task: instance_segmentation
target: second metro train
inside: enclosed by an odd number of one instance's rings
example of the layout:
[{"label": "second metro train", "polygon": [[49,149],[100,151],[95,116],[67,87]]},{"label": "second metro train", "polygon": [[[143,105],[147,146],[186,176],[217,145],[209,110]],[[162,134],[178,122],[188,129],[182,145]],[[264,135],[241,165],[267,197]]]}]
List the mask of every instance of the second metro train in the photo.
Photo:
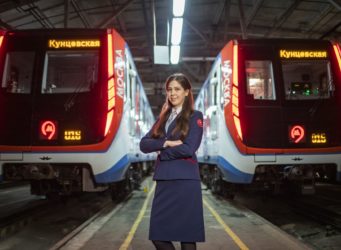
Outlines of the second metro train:
[{"label": "second metro train", "polygon": [[234,40],[227,43],[215,60],[211,71],[196,100],[196,108],[204,113],[204,138],[198,152],[198,158],[201,165],[201,173],[203,180],[215,192],[227,191],[233,196],[233,187],[237,184],[253,184],[252,186],[277,191],[286,186],[293,186],[302,193],[314,193],[316,179],[341,182],[341,53],[339,45],[330,41],[283,39]]},{"label": "second metro train", "polygon": [[31,193],[41,195],[66,194],[85,191],[100,191],[111,187],[113,196],[122,188],[128,188],[138,183],[143,173],[149,170],[151,161],[155,159],[155,155],[145,155],[140,152],[138,144],[140,139],[154,122],[154,118],[128,46],[123,38],[114,29],[102,30],[74,29],[54,29],[52,30],[24,30],[4,31],[0,32],[0,77],[1,81],[0,96],[0,179],[7,181],[25,180],[31,182]]}]

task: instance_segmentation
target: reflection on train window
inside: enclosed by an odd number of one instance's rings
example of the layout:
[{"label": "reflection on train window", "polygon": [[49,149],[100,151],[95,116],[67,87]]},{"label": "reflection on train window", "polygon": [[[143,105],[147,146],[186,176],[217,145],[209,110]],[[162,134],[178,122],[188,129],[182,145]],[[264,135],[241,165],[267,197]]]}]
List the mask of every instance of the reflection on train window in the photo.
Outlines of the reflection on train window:
[{"label": "reflection on train window", "polygon": [[5,89],[7,93],[24,94],[28,94],[31,92],[32,76],[33,72],[34,52],[29,52],[25,51],[21,52],[15,51],[7,53],[6,58],[3,77],[2,80],[2,88]]},{"label": "reflection on train window", "polygon": [[89,92],[94,87],[97,82],[98,76],[98,51],[58,51],[56,52],[48,52],[45,57],[43,81],[42,86],[41,93],[45,94],[66,93],[74,93]]},{"label": "reflection on train window", "polygon": [[286,93],[285,94],[287,100],[304,100],[311,99],[330,98],[334,90],[334,86],[331,77],[330,70],[330,66],[328,61],[323,60],[316,61],[310,60],[302,61],[304,60],[296,61],[283,61],[282,64],[283,77],[285,89]]},{"label": "reflection on train window", "polygon": [[253,97],[253,99],[260,100],[276,100],[275,92],[272,65],[271,61],[252,61],[250,60],[245,62],[245,67],[247,79],[247,94]]}]

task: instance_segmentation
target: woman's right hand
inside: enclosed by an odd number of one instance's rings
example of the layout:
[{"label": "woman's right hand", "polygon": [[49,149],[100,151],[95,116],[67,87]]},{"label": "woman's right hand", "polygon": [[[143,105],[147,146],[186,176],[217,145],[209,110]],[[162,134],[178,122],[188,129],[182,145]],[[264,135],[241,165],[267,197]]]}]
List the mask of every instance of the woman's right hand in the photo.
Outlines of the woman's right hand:
[{"label": "woman's right hand", "polygon": [[173,141],[167,140],[165,143],[165,147],[174,147],[182,144],[184,143],[180,140],[177,140]]}]

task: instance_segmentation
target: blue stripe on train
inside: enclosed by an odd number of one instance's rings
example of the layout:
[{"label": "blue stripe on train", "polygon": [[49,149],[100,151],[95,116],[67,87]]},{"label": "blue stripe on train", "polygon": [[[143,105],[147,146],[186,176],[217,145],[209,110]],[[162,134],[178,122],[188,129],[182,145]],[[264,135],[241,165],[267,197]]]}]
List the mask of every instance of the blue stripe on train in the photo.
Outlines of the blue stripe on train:
[{"label": "blue stripe on train", "polygon": [[118,162],[105,172],[95,175],[95,179],[96,183],[107,183],[119,181],[123,179],[124,178],[125,168],[128,167],[130,162],[129,159],[128,155],[124,155]]},{"label": "blue stripe on train", "polygon": [[218,165],[220,170],[221,170],[223,175],[223,179],[229,182],[234,183],[239,183],[246,184],[251,183],[253,178],[253,174],[249,174],[241,171],[239,170],[229,162],[227,160],[220,156],[215,156],[217,157],[211,157],[211,158],[207,160],[203,160],[202,158],[198,159],[200,163],[205,163],[214,164]]}]

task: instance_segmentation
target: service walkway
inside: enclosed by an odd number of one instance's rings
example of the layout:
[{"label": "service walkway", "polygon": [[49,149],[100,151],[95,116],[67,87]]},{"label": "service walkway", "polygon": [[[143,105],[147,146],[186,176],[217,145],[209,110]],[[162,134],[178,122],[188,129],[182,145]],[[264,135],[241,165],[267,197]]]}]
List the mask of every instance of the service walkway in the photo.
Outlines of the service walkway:
[{"label": "service walkway", "polygon": [[[94,218],[75,230],[55,245],[52,249],[61,249],[74,250],[78,249],[87,250],[109,250],[118,249],[123,250],[127,249],[140,250],[154,249],[153,245],[148,239],[149,218],[154,188],[154,184],[149,177],[144,183],[141,191],[134,191],[128,200],[118,205],[110,204],[105,208]],[[242,249],[260,249],[264,250],[269,249],[289,249],[293,250],[298,249],[309,249],[307,246],[249,210],[242,207],[239,207],[232,202],[217,199],[211,195],[210,191],[203,190],[204,209],[206,236],[206,242],[197,244],[197,250]],[[175,243],[176,249],[180,249],[180,245]]]}]

